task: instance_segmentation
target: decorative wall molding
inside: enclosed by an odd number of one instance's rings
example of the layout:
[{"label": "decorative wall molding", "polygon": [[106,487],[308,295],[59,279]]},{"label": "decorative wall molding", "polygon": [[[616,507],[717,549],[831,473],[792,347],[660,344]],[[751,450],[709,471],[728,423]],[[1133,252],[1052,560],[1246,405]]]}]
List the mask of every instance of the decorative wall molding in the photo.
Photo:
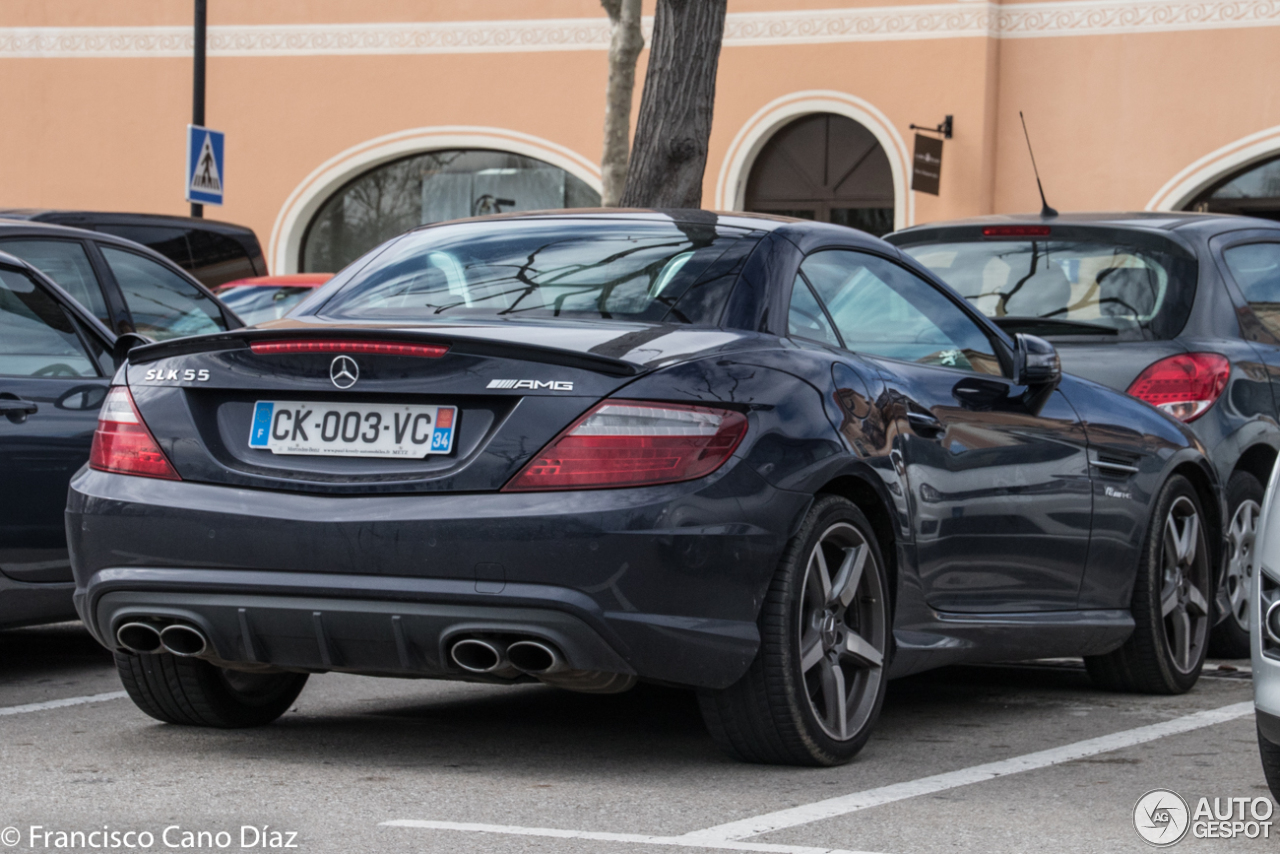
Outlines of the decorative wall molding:
[{"label": "decorative wall molding", "polygon": [[[775,45],[977,37],[1029,38],[1280,26],[1280,0],[1054,0],[1005,4],[972,2],[728,14],[724,45],[730,48]],[[607,50],[609,35],[607,19],[601,18],[395,23],[254,25],[210,26],[209,55],[225,57],[392,55]],[[135,27],[66,27],[0,28],[0,58],[139,58],[188,57],[193,47],[190,27]],[[645,19],[646,39],[653,19]]]},{"label": "decorative wall molding", "polygon": [[999,6],[996,24],[997,36],[1003,38],[1021,38],[1111,34],[1168,32],[1210,29],[1280,26],[1280,0],[1104,0],[1066,0],[1066,2],[1022,3]]}]

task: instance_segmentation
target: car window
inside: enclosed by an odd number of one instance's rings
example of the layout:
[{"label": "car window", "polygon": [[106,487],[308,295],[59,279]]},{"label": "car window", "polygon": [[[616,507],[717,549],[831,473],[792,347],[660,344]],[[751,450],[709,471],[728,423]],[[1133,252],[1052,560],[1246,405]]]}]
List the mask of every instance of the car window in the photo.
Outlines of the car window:
[{"label": "car window", "polygon": [[100,249],[119,285],[134,322],[136,332],[159,341],[184,336],[217,332],[226,329],[219,307],[208,296],[164,266],[140,255],[114,247],[102,245]]},{"label": "car window", "polygon": [[98,373],[76,334],[71,319],[54,298],[27,275],[9,270],[0,270],[0,375],[34,377],[98,377]]},{"label": "car window", "polygon": [[64,289],[83,306],[110,328],[112,324],[101,286],[94,273],[83,244],[77,241],[42,239],[0,239],[0,250],[21,258],[41,271]]},{"label": "car window", "polygon": [[812,254],[801,264],[801,274],[826,307],[847,350],[903,360],[996,375],[1003,373],[992,343],[980,326],[935,286],[887,260],[850,250],[827,250]]},{"label": "car window", "polygon": [[277,287],[253,285],[230,285],[216,290],[215,295],[248,325],[252,325],[281,318],[316,290],[312,287]]},{"label": "car window", "polygon": [[187,229],[172,227],[155,226],[103,224],[96,227],[97,231],[116,236],[139,243],[168,258],[184,269],[192,269],[191,256],[188,240],[189,234]]},{"label": "car window", "polygon": [[461,317],[512,320],[533,317],[715,323],[728,298],[727,276],[702,277],[731,246],[738,250],[759,240],[759,235],[736,228],[696,222],[622,220],[588,222],[548,218],[502,222],[470,221],[413,231],[393,242],[371,262],[345,281],[319,312],[323,317],[344,320],[452,321]]},{"label": "car window", "polygon": [[1280,243],[1257,243],[1237,246],[1225,250],[1223,255],[1229,269],[1255,314],[1273,335],[1280,337]]},{"label": "car window", "polygon": [[795,337],[805,338],[840,347],[840,342],[817,299],[803,277],[798,275],[793,285],[791,300],[788,316],[788,335]]},{"label": "car window", "polygon": [[1196,261],[1170,248],[1167,252],[1154,245],[1138,245],[1133,236],[1120,231],[1098,229],[1091,239],[1000,237],[908,245],[902,249],[957,291],[978,310],[998,321],[1006,332],[1026,332],[1038,335],[1105,334],[1125,341],[1175,337],[1185,323],[1195,293]]},{"label": "car window", "polygon": [[189,269],[192,275],[208,287],[239,279],[258,275],[249,256],[239,242],[214,232],[195,229],[188,233],[192,256],[192,263]]}]

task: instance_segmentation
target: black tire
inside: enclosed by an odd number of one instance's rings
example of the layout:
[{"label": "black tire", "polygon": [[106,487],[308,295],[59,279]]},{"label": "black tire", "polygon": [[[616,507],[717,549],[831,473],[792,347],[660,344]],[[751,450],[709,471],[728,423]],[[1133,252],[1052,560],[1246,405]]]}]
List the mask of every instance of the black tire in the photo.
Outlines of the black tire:
[{"label": "black tire", "polygon": [[1248,658],[1251,653],[1249,634],[1249,599],[1254,569],[1254,543],[1264,495],[1263,485],[1251,474],[1239,470],[1231,476],[1227,486],[1228,522],[1225,533],[1229,542],[1221,584],[1230,603],[1230,612],[1224,620],[1210,634],[1209,655],[1220,658]]},{"label": "black tire", "polygon": [[265,725],[279,718],[298,697],[308,678],[307,674],[281,673],[253,673],[222,669],[202,660],[175,656],[167,653],[147,654],[115,653],[115,661],[123,684],[130,697],[141,710],[155,719],[171,724],[225,728],[239,728]]},{"label": "black tire", "polygon": [[1135,581],[1131,604],[1136,629],[1122,647],[1108,654],[1084,658],[1093,683],[1110,690],[1155,694],[1175,694],[1187,692],[1197,681],[1204,662],[1213,609],[1210,603],[1212,569],[1204,523],[1205,516],[1195,490],[1186,479],[1176,474],[1167,481],[1157,498]]},{"label": "black tire", "polygon": [[[796,536],[787,544],[758,617],[762,645],[745,676],[726,689],[700,691],[699,700],[704,720],[714,740],[731,754],[748,762],[829,767],[849,762],[868,741],[883,704],[891,638],[891,616],[888,581],[880,548],[867,518],[852,502],[837,496],[819,496]],[[839,569],[828,568],[838,558]]]},{"label": "black tire", "polygon": [[1265,778],[1274,800],[1280,801],[1280,745],[1270,741],[1264,734],[1260,725],[1257,733],[1260,756]]}]

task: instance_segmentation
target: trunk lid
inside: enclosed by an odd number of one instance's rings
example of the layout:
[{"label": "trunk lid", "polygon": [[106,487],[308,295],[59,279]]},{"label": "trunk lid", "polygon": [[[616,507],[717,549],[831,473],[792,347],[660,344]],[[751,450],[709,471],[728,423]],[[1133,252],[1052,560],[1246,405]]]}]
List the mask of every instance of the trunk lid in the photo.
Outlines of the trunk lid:
[{"label": "trunk lid", "polygon": [[[130,353],[127,381],[143,419],[181,477],[188,481],[296,491],[349,493],[493,491],[501,488],[541,447],[601,399],[615,394],[635,378],[672,364],[747,345],[758,337],[749,333],[666,324],[567,321],[471,323],[406,327],[387,324],[337,324],[308,319],[140,347]],[[383,431],[404,433],[405,421],[392,430],[391,410],[436,412],[429,407],[455,408],[450,451],[413,457],[321,456],[277,453],[249,444],[259,401],[301,415],[304,432],[329,431],[328,417],[343,418],[355,408],[381,407],[388,413]],[[443,348],[439,356],[362,351],[386,343]],[[355,362],[355,379],[344,389],[332,375],[341,356]],[[264,345],[298,345],[295,351],[263,353]]]}]

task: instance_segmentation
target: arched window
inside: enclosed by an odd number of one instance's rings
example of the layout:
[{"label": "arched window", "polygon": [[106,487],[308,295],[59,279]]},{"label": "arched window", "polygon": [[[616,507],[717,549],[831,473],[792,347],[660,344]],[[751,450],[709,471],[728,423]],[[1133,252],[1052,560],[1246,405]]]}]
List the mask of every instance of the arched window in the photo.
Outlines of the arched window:
[{"label": "arched window", "polygon": [[1280,221],[1280,157],[1257,164],[1253,164],[1216,182],[1192,200],[1187,206],[1188,211],[1241,214]]},{"label": "arched window", "polygon": [[348,182],[325,201],[309,224],[302,240],[298,269],[303,272],[334,272],[384,241],[421,224],[503,212],[600,206],[600,195],[581,180],[556,166],[525,156],[494,150],[439,150],[414,155],[380,165]]},{"label": "arched window", "polygon": [[846,225],[880,236],[894,229],[894,199],[892,170],[887,155],[871,131],[848,117],[820,112],[799,118],[783,127],[764,145],[751,169],[747,185],[745,206],[748,211],[768,212]]}]

